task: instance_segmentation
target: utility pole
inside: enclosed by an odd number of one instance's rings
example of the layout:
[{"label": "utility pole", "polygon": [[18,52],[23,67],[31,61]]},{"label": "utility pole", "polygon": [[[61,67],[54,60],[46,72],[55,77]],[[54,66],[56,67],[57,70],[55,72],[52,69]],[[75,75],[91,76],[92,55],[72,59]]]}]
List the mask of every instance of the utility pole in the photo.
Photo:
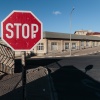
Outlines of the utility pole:
[{"label": "utility pole", "polygon": [[75,8],[73,7],[72,11],[71,9],[70,18],[70,57],[72,54],[71,55],[72,46],[71,38],[72,28],[72,12],[73,12]]}]

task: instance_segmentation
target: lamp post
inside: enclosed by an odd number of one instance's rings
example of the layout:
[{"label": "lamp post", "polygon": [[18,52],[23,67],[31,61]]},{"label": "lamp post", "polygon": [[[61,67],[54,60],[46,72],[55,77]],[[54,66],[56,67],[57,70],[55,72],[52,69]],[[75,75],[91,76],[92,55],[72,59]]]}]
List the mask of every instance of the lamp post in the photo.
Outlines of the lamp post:
[{"label": "lamp post", "polygon": [[71,57],[71,52],[72,46],[71,41],[71,37],[72,25],[72,12],[73,12],[75,8],[73,7],[72,11],[71,9],[70,18],[70,55]]}]

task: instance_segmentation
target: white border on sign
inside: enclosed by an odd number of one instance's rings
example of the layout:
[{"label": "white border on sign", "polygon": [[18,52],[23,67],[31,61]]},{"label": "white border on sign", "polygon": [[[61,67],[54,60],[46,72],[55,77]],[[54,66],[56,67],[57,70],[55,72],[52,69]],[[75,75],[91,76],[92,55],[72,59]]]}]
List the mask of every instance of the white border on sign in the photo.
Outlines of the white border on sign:
[{"label": "white border on sign", "polygon": [[[30,11],[17,10],[13,10],[5,19],[4,18],[2,22],[1,20],[1,39],[14,51],[32,51],[43,38],[43,23]],[[21,50],[17,49],[19,50],[16,49],[16,50],[9,45],[3,38],[3,22],[13,14],[14,12],[18,12],[27,13],[31,13],[41,24],[41,39],[30,49],[29,50],[25,49],[19,49]]]}]

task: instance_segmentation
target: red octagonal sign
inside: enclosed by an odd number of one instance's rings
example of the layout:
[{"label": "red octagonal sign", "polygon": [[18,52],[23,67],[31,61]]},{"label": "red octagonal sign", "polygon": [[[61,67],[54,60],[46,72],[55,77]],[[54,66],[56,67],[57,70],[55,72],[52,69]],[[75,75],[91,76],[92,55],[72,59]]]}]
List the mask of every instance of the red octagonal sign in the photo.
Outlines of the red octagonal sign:
[{"label": "red octagonal sign", "polygon": [[1,28],[2,40],[3,40],[15,51],[23,51],[32,50],[36,45],[42,38],[42,22],[30,11],[12,11],[1,23]]}]

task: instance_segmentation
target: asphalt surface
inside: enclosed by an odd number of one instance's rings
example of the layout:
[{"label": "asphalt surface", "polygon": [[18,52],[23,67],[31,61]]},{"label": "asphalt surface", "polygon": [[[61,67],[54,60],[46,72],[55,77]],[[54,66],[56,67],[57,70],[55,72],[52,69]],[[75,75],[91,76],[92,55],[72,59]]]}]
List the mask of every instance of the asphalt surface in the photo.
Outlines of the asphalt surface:
[{"label": "asphalt surface", "polygon": [[54,58],[36,58],[29,60],[25,61],[28,63],[25,65],[30,66],[27,68],[31,68],[31,65],[35,67],[42,65],[43,66],[49,69],[53,82],[55,89],[55,90],[51,92],[56,92],[58,96],[58,100],[90,100],[99,100],[100,98],[100,65],[100,53],[94,53],[96,54],[91,54],[86,56],[70,57],[62,58],[64,57]]},{"label": "asphalt surface", "polygon": [[47,66],[50,69],[52,78],[54,83],[55,88],[58,95],[58,100],[100,100],[100,55],[98,54],[92,54],[92,55],[77,57],[71,57],[63,59]]},{"label": "asphalt surface", "polygon": [[[69,57],[48,58],[39,58],[27,59],[26,62],[26,69],[28,70],[33,68],[37,68],[38,66],[42,66],[48,69],[49,72],[52,79],[55,90],[54,88],[52,91],[53,94],[57,94],[56,96],[56,100],[58,97],[58,100],[100,100],[100,53],[96,53],[96,54],[89,55],[87,56]],[[16,67],[15,72],[20,73],[22,71],[21,68],[21,61],[22,60],[19,59],[15,60],[15,62]],[[42,80],[42,78],[41,78],[37,80]],[[35,84],[35,80],[33,83]],[[36,83],[37,85],[37,82]]]}]

